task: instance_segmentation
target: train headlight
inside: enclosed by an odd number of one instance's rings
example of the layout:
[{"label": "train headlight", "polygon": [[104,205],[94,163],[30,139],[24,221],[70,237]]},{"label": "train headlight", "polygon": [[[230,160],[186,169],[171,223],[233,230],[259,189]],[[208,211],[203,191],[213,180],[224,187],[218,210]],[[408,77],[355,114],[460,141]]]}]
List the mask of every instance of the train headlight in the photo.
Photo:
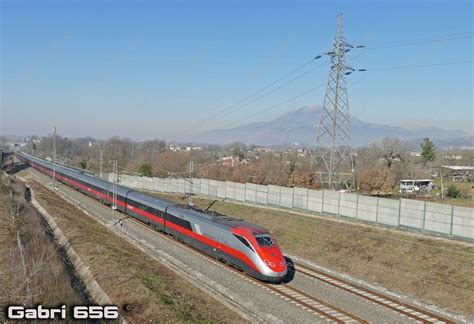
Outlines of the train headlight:
[{"label": "train headlight", "polygon": [[265,258],[264,262],[267,266],[272,267],[276,266],[275,265],[274,263],[266,259]]}]

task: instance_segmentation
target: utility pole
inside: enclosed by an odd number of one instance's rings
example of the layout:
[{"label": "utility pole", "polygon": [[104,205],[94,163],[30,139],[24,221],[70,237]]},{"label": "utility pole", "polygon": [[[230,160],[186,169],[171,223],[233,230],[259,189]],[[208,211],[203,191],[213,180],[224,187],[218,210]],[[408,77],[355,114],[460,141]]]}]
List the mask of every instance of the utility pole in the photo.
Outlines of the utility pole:
[{"label": "utility pole", "polygon": [[191,206],[193,206],[192,196],[193,186],[193,176],[194,162],[192,161],[190,161],[189,168],[189,172],[188,177],[191,188],[190,192],[188,194],[188,204]]},{"label": "utility pole", "polygon": [[[315,57],[318,59],[325,55],[329,56],[331,61],[331,66],[323,105],[317,132],[317,146],[315,160],[316,172],[322,187],[332,190],[338,190],[342,189],[353,190],[355,186],[354,164],[351,143],[351,128],[347,89],[347,83],[346,76],[356,71],[345,63],[345,54],[355,47],[347,42],[344,36],[343,27],[343,19],[342,14],[338,14],[338,22],[337,33],[334,40],[333,49]],[[365,46],[356,46],[356,48],[361,48]],[[363,68],[357,71],[365,71]]]},{"label": "utility pole", "polygon": [[99,160],[99,166],[100,170],[99,171],[99,176],[101,180],[103,177],[103,150],[101,145],[99,148],[100,157]]},{"label": "utility pole", "polygon": [[53,139],[53,188],[56,188],[56,167],[55,162],[56,164],[56,131],[57,131],[55,126],[54,125],[52,129]]},{"label": "utility pole", "polygon": [[111,161],[112,165],[113,173],[112,192],[112,211],[114,223],[115,225],[115,211],[117,208],[117,191],[118,173],[117,161],[113,160]]},{"label": "utility pole", "polygon": [[[193,192],[193,181],[194,165],[194,161],[190,161],[189,164],[188,170],[183,172],[168,172],[169,178],[182,178],[190,184],[190,190],[187,194],[186,191],[186,186],[184,189],[188,197],[188,202],[189,206],[193,206],[192,195],[193,195],[192,190]],[[182,176],[186,174],[187,178],[184,176]]]}]

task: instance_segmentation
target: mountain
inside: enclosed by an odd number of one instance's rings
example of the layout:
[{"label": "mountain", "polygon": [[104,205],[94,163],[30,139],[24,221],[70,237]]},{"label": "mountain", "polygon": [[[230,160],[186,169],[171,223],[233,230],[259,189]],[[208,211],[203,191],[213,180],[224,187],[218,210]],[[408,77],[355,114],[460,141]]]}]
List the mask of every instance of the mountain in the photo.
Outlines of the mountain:
[{"label": "mountain", "polygon": [[[314,125],[319,123],[321,108],[317,106],[305,106],[293,111],[287,112],[272,120],[252,123],[228,129],[218,129],[204,132],[194,137],[193,142],[222,145],[237,141],[249,144],[254,144],[268,146],[284,146],[296,143],[306,146],[314,146],[316,138],[316,129]],[[474,142],[473,134],[458,130],[449,130],[432,127],[428,128],[412,129],[365,122],[351,116],[352,132],[352,145],[356,147],[364,146],[385,137],[391,137],[409,141],[420,140],[426,137],[437,139],[442,143],[458,147],[463,146],[472,147]]]}]

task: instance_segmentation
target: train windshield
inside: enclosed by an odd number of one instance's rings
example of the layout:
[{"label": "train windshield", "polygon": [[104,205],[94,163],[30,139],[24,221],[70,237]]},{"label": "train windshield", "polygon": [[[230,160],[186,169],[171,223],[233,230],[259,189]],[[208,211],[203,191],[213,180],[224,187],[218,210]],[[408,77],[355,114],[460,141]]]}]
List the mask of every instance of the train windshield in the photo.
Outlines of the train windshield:
[{"label": "train windshield", "polygon": [[256,234],[255,237],[259,245],[263,247],[274,246],[276,245],[269,234]]}]

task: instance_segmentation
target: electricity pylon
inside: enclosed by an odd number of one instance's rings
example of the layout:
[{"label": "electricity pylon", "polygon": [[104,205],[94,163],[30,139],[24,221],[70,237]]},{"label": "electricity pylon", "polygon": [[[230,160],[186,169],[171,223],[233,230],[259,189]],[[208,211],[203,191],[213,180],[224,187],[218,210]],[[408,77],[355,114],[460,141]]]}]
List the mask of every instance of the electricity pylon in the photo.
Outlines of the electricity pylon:
[{"label": "electricity pylon", "polygon": [[[346,76],[354,72],[354,69],[345,64],[345,54],[355,47],[346,42],[344,35],[342,14],[339,14],[337,32],[332,51],[316,56],[317,60],[323,55],[328,55],[331,59],[331,66],[323,105],[317,132],[317,144],[315,164],[317,176],[323,188],[334,190],[344,189],[351,190],[355,187],[354,165],[353,156],[351,145],[351,128],[347,88],[347,81]],[[356,48],[360,48],[364,46],[356,46]],[[358,71],[364,71],[363,68]]]}]

